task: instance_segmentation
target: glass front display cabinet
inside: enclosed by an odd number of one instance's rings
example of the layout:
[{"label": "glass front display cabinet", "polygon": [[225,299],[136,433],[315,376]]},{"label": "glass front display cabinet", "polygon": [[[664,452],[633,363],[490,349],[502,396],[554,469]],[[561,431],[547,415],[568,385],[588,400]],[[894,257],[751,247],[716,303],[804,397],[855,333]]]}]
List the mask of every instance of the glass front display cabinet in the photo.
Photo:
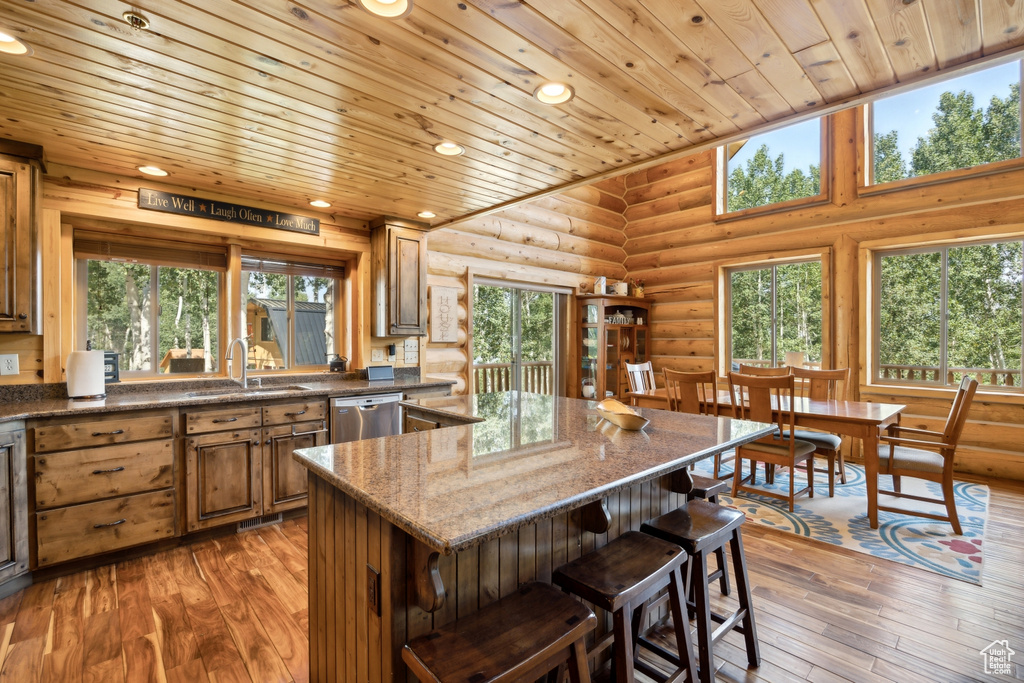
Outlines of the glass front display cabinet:
[{"label": "glass front display cabinet", "polygon": [[586,295],[577,297],[579,312],[579,377],[574,397],[601,400],[605,398],[616,398],[625,401],[629,386],[622,363],[640,363],[649,360],[648,327],[649,302],[643,298],[607,295]]}]

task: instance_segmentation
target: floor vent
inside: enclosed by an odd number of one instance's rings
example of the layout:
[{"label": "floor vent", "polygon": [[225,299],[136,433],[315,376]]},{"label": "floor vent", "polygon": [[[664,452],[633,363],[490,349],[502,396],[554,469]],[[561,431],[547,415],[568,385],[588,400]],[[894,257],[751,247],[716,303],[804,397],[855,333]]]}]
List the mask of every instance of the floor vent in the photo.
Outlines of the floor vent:
[{"label": "floor vent", "polygon": [[246,531],[256,528],[268,526],[279,523],[283,521],[283,513],[266,515],[237,523],[236,533],[240,533]]}]

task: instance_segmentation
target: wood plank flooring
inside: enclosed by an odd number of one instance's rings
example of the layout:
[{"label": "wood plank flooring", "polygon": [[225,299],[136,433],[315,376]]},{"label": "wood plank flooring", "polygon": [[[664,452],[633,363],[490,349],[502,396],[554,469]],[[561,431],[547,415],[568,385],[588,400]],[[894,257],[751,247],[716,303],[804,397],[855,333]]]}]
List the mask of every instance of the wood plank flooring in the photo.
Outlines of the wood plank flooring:
[{"label": "wood plank flooring", "polygon": [[[308,681],[306,517],[273,526],[211,540],[35,584],[0,601],[0,683],[165,681],[169,683]],[[1006,640],[1024,663],[1024,484],[993,481],[986,541],[983,588],[750,524],[744,530],[763,660],[760,668],[748,670],[740,636],[731,633],[716,649],[719,681],[893,681],[899,683],[1012,679],[985,677],[980,650],[995,640]],[[1024,666],[1016,663],[1015,678],[1024,680]],[[724,608],[733,598],[718,598]]]}]

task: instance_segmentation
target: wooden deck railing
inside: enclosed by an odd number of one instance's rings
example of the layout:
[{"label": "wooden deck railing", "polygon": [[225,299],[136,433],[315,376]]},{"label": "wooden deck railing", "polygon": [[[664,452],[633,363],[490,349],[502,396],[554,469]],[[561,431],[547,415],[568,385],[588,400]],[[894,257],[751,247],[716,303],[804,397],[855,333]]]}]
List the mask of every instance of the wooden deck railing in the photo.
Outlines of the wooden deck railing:
[{"label": "wooden deck railing", "polygon": [[[946,383],[951,385],[957,383],[965,374],[973,376],[982,386],[1020,386],[1021,369],[967,368],[947,368]],[[940,382],[940,368],[932,366],[924,366],[889,364],[882,364],[880,368],[883,379],[896,379],[905,381]]]},{"label": "wooden deck railing", "polygon": [[[484,393],[498,391],[506,391],[512,389],[512,365],[508,363],[490,363],[472,365],[475,393]],[[554,381],[553,374],[553,361],[539,361],[523,363],[522,391],[543,394],[553,394]]]}]

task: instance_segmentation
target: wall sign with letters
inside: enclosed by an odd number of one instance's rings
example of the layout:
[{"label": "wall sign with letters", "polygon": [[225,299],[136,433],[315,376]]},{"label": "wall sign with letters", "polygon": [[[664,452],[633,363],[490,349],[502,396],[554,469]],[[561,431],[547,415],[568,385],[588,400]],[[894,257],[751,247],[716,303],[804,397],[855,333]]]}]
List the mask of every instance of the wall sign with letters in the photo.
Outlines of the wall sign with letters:
[{"label": "wall sign with letters", "polygon": [[431,342],[458,342],[458,295],[459,291],[457,288],[432,286],[430,290],[430,316]]},{"label": "wall sign with letters", "polygon": [[312,235],[319,235],[320,223],[319,219],[206,199],[140,188],[138,196],[138,208],[144,209],[276,229],[292,231]]}]

